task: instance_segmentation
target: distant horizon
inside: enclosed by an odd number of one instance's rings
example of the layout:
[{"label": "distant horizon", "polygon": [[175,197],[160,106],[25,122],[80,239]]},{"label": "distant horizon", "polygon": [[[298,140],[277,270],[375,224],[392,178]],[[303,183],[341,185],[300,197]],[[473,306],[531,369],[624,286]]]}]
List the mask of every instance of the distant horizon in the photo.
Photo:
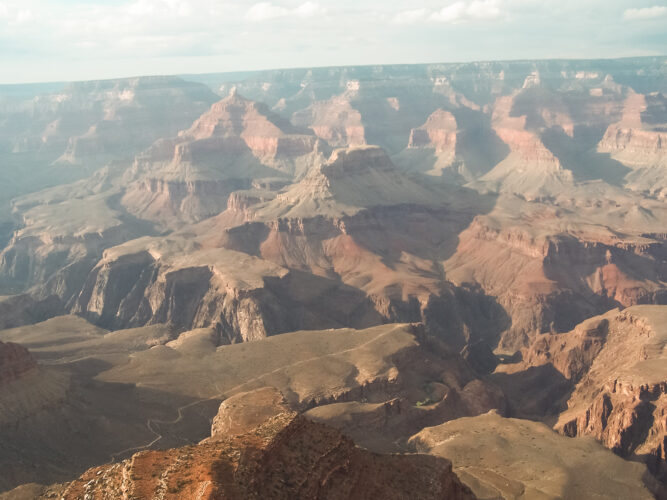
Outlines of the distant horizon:
[{"label": "distant horizon", "polygon": [[629,56],[611,57],[558,57],[503,59],[481,59],[454,61],[436,61],[428,62],[349,64],[309,66],[270,67],[257,69],[218,71],[134,74],[86,79],[58,80],[8,82],[7,83],[0,81],[0,87],[52,85],[61,85],[75,83],[97,82],[156,77],[179,77],[179,78],[212,76],[216,75],[255,74],[264,72],[293,71],[315,69],[357,68],[372,67],[419,66],[494,63],[511,63],[573,61],[580,62],[633,60],[658,58],[667,58],[667,53],[663,54],[656,54]]},{"label": "distant horizon", "polygon": [[415,0],[408,5],[400,0],[239,0],[232,2],[207,0],[0,0],[0,83],[40,83],[101,80],[146,75],[197,74],[256,71],[272,68],[356,66],[421,63],[515,60],[589,59],[661,56],[667,48],[667,2],[663,0],[479,0]]}]

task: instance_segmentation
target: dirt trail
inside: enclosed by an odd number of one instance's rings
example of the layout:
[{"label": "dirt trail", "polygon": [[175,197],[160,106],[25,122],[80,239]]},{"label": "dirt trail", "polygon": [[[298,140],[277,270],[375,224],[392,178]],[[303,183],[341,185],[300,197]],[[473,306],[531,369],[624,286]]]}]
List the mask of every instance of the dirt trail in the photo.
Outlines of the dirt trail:
[{"label": "dirt trail", "polygon": [[184,416],[184,411],[199,404],[215,400],[222,400],[226,399],[243,388],[266,377],[297,366],[329,357],[338,356],[361,349],[404,327],[402,326],[396,326],[391,330],[376,336],[369,340],[359,345],[336,352],[313,357],[286,365],[280,367],[252,378],[225,391],[221,391],[217,394],[208,398],[198,400],[182,406],[177,409],[177,417],[171,420],[148,419],[146,425],[149,430],[156,438],[146,444],[135,447],[128,448],[112,454],[111,461],[114,462],[123,455],[131,452],[135,452],[150,448],[161,440],[164,436],[153,428],[153,424],[168,425],[174,425],[180,422]]}]

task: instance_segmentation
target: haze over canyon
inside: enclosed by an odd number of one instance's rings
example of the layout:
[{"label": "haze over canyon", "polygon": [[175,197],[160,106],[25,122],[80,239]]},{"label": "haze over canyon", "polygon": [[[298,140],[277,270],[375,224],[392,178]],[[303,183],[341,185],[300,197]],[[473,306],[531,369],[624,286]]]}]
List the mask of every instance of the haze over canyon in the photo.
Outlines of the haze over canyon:
[{"label": "haze over canyon", "polygon": [[600,60],[561,60],[338,67],[0,86],[0,499],[230,498],[667,499],[667,56]]}]

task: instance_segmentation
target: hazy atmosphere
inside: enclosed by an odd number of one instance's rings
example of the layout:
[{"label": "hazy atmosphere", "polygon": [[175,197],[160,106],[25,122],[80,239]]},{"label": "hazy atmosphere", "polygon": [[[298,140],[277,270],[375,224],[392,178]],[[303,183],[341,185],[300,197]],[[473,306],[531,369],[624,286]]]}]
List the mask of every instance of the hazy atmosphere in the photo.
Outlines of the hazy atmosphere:
[{"label": "hazy atmosphere", "polygon": [[0,500],[667,500],[667,0],[414,0],[239,0],[0,0]]},{"label": "hazy atmosphere", "polygon": [[0,3],[0,83],[94,79],[150,74],[194,73],[314,66],[465,61],[502,59],[619,57],[663,54],[667,45],[667,3],[659,0],[598,0],[576,1],[512,0],[404,1],[388,0],[351,1],[277,0],[266,2],[247,1],[183,0],[86,1],[4,0]]}]

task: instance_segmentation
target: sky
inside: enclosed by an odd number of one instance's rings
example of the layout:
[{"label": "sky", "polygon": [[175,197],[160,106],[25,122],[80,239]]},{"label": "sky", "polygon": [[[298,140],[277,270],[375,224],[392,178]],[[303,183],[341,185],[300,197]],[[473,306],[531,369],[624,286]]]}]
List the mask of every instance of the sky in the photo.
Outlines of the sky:
[{"label": "sky", "polygon": [[377,64],[561,58],[603,58],[667,54],[667,0],[334,0],[217,1],[213,0],[0,0],[0,83],[84,80],[155,74],[210,73],[296,67]]}]

